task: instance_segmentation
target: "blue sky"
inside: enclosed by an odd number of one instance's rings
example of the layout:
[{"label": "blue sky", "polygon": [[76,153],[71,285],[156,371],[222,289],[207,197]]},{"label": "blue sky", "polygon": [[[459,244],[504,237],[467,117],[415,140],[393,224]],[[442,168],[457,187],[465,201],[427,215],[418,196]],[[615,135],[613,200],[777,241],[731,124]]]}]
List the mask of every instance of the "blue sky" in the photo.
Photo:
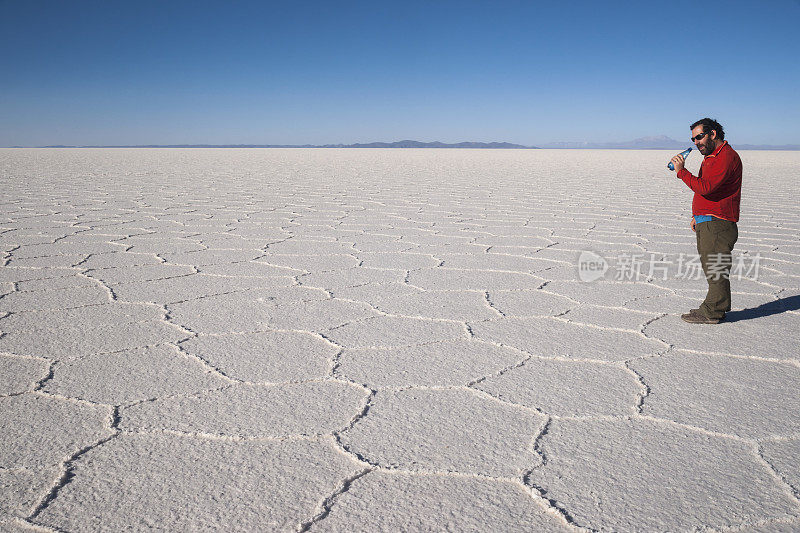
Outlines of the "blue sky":
[{"label": "blue sky", "polygon": [[276,143],[345,143],[382,140],[505,141],[534,145],[555,141],[614,141],[661,134],[688,141],[688,124],[704,116],[716,117],[725,127],[730,143],[800,144],[800,43],[796,30],[800,22],[800,0],[769,0],[746,2],[413,2],[332,2],[28,1],[0,0],[0,146],[62,144]]}]

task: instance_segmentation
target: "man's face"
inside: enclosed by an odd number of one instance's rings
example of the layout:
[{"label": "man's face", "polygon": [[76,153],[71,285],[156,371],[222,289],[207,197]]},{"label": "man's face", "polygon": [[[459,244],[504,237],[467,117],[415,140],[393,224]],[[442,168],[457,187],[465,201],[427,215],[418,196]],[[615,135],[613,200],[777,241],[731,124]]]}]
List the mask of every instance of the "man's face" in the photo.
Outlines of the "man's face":
[{"label": "man's face", "polygon": [[[691,135],[694,140],[695,145],[699,152],[704,156],[712,153],[716,147],[715,142],[712,138],[715,134],[712,129],[705,132],[702,125],[699,125],[692,130]],[[699,139],[696,137],[701,136]]]}]

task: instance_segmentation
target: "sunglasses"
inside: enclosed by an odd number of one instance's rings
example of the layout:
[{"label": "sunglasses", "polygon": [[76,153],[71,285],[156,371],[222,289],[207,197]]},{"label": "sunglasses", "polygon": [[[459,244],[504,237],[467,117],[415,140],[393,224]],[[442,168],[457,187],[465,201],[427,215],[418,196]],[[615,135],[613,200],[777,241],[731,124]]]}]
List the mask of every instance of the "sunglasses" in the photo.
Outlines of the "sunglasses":
[{"label": "sunglasses", "polygon": [[708,135],[709,132],[705,132],[703,133],[698,135],[694,137],[692,137],[689,139],[693,142],[699,141],[700,140],[707,135]]}]

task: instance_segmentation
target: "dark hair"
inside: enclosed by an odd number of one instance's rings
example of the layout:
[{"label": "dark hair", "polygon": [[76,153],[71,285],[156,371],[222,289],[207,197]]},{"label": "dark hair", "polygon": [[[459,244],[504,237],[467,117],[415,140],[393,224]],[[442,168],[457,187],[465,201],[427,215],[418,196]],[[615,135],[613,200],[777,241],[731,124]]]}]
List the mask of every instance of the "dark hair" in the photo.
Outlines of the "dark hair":
[{"label": "dark hair", "polygon": [[710,130],[716,131],[717,135],[717,139],[724,140],[724,131],[722,125],[715,120],[707,117],[694,122],[690,127],[691,131],[698,126],[703,125],[703,132],[706,133]]}]

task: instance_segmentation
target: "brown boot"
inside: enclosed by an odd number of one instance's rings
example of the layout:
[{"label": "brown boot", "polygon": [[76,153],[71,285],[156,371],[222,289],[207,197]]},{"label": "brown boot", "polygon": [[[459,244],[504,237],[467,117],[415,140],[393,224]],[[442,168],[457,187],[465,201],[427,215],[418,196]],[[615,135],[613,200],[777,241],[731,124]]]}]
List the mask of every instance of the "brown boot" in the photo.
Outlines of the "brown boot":
[{"label": "brown boot", "polygon": [[681,319],[688,323],[699,324],[716,324],[720,323],[721,319],[717,318],[710,318],[703,316],[705,315],[700,314],[698,310],[693,309],[688,313],[681,315]]}]

